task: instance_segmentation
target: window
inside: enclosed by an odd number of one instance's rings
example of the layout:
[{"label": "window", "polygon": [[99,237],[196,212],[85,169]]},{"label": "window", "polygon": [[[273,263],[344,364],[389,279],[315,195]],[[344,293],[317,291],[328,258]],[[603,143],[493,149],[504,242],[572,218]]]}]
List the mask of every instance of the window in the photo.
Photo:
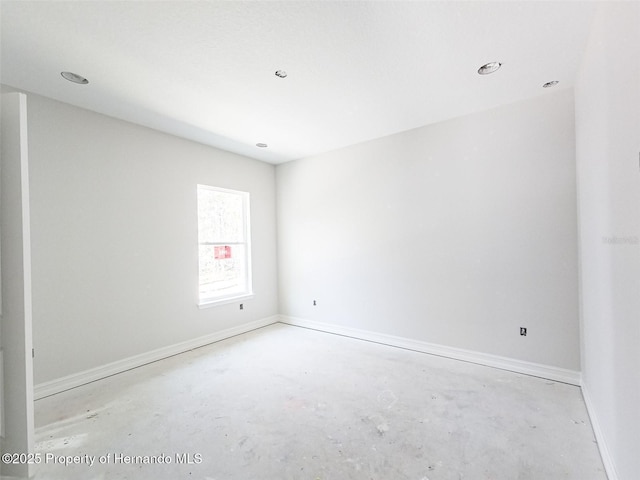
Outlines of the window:
[{"label": "window", "polygon": [[252,295],[250,251],[249,193],[218,188],[198,184],[197,188],[198,210],[199,274],[199,305],[207,305],[233,300]]}]

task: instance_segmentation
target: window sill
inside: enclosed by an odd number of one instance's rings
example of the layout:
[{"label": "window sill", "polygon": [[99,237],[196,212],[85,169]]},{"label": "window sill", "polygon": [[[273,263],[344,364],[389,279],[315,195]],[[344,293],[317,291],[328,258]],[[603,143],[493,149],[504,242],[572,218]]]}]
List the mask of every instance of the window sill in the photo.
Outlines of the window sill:
[{"label": "window sill", "polygon": [[244,294],[232,297],[228,297],[214,300],[205,301],[198,304],[198,308],[202,309],[207,308],[238,302],[251,299],[255,296],[252,292],[248,294]]}]

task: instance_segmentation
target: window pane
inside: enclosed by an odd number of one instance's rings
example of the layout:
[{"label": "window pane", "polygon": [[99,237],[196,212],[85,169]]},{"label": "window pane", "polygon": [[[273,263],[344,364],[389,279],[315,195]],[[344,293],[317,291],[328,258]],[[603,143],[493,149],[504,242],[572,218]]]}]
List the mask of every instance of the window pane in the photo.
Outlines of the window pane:
[{"label": "window pane", "polygon": [[197,189],[198,199],[199,274],[199,295],[201,303],[215,303],[215,301],[251,293],[251,279],[249,257],[250,246],[249,223],[249,193],[233,191],[198,185]]},{"label": "window pane", "polygon": [[242,245],[200,245],[199,249],[200,285],[200,298],[203,299],[247,292],[247,281],[245,260],[246,256],[246,247]]},{"label": "window pane", "polygon": [[198,209],[199,243],[222,242],[244,242],[243,207],[243,197],[239,194],[216,191],[200,187],[198,189]]}]

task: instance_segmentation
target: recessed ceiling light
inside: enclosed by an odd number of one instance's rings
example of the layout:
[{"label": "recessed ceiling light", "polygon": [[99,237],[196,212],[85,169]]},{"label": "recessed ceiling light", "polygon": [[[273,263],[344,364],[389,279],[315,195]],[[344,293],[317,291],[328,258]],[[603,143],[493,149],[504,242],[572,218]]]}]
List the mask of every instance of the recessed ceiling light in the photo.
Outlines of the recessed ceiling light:
[{"label": "recessed ceiling light", "polygon": [[478,70],[478,74],[483,75],[485,75],[493,73],[499,69],[502,65],[500,62],[491,62],[481,66]]},{"label": "recessed ceiling light", "polygon": [[543,85],[543,88],[549,88],[554,86],[558,84],[560,82],[556,80],[555,80],[553,81],[548,82]]},{"label": "recessed ceiling light", "polygon": [[280,78],[286,78],[287,76],[287,72],[283,70],[277,70],[275,73],[276,76]]},{"label": "recessed ceiling light", "polygon": [[256,143],[256,146],[260,148],[265,148],[269,146],[265,143]]},{"label": "recessed ceiling light", "polygon": [[86,78],[80,75],[70,72],[62,71],[64,72],[61,72],[62,77],[71,82],[79,84],[88,84],[89,82]]}]

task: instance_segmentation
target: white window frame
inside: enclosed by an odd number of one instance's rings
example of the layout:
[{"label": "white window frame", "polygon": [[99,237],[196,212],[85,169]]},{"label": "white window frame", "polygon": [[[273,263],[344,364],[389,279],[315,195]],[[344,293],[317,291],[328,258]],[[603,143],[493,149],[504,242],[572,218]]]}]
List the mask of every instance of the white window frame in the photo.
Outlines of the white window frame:
[{"label": "white window frame", "polygon": [[[241,191],[228,189],[201,184],[197,184],[197,194],[202,189],[223,193],[238,195],[242,198],[243,232],[243,242],[201,242],[198,237],[198,248],[202,245],[218,245],[222,246],[229,245],[243,245],[245,248],[245,259],[244,263],[245,269],[245,283],[243,291],[239,293],[237,292],[225,295],[223,294],[210,297],[202,297],[200,291],[200,271],[198,266],[198,307],[204,308],[236,302],[253,298],[251,254],[251,239],[250,216],[250,193]],[[198,252],[198,259],[200,263],[200,255]]]}]

